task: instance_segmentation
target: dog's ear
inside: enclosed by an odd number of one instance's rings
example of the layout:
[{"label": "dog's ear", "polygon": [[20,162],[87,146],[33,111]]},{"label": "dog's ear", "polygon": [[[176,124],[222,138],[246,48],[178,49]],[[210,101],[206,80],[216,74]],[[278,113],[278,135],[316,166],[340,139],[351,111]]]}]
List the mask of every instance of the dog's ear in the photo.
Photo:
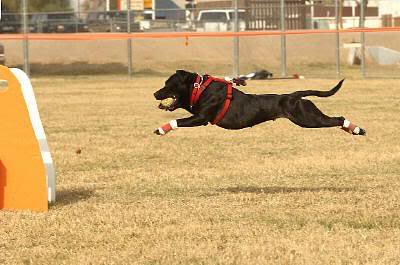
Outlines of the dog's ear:
[{"label": "dog's ear", "polygon": [[180,80],[181,81],[184,83],[187,82],[190,76],[190,73],[184,70],[178,70],[177,69],[176,74]]}]

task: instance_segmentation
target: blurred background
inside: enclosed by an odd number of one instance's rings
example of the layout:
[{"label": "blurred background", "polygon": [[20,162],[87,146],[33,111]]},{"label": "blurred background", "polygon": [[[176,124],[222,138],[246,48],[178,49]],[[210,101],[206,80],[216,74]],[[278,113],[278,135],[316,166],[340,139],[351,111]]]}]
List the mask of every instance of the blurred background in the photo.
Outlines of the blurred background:
[{"label": "blurred background", "polygon": [[[276,76],[289,76],[297,74],[313,77],[397,77],[400,71],[400,0],[206,0],[7,0],[3,0],[0,27],[0,63],[13,67],[22,67],[32,75],[78,75],[99,74],[122,75],[166,75],[179,68],[205,73],[234,76],[267,69]],[[69,34],[68,40],[53,38],[57,34]],[[256,36],[242,36],[242,32],[262,32]],[[223,32],[238,32],[239,37],[225,36]],[[73,37],[88,33],[90,38],[83,39]],[[194,34],[214,32],[199,38]],[[120,33],[133,34],[130,39]],[[34,36],[46,33],[39,39]],[[278,31],[278,36],[269,34]],[[187,34],[176,36],[177,32]],[[360,33],[360,28],[368,30]]]}]

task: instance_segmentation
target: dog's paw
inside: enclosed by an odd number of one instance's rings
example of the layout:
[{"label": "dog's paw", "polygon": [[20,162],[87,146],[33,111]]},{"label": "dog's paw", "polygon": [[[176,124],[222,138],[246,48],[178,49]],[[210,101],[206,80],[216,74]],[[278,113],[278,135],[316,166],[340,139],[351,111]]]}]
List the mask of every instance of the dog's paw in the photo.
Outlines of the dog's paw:
[{"label": "dog's paw", "polygon": [[366,130],[361,128],[360,129],[358,136],[359,135],[366,136]]},{"label": "dog's paw", "polygon": [[157,135],[162,135],[158,128],[156,130],[155,129],[153,133]]}]

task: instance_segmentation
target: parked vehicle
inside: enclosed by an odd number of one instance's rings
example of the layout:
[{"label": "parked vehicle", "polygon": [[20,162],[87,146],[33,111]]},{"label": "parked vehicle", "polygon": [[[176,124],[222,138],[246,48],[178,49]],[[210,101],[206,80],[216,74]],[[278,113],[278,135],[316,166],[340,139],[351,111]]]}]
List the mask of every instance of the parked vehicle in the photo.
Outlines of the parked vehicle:
[{"label": "parked vehicle", "polygon": [[113,11],[108,11],[110,12],[92,12],[88,14],[86,21],[88,28],[90,32],[119,32],[121,28],[118,28],[116,23],[114,23],[114,19],[117,15],[117,12]]},{"label": "parked vehicle", "polygon": [[20,16],[14,13],[2,13],[0,23],[0,33],[16,33],[20,32],[21,26],[21,20]]},{"label": "parked vehicle", "polygon": [[[86,21],[90,32],[127,32],[127,15],[126,11],[109,11],[105,12],[92,12],[88,14]],[[140,31],[142,30],[140,21],[137,21],[138,14],[135,11],[131,11],[131,31],[134,32]]]},{"label": "parked vehicle", "polygon": [[[0,22],[0,33],[18,33],[23,32],[23,30],[22,19],[20,15],[15,13],[3,13]],[[28,32],[35,32],[36,30],[34,26],[28,23]],[[29,22],[29,17],[28,20]]]},{"label": "parked vehicle", "polygon": [[[232,9],[225,10],[221,9],[216,10],[203,10],[199,12],[197,19],[197,31],[232,31],[234,28],[234,10]],[[243,31],[246,29],[245,16],[245,10],[240,9],[238,11],[239,27],[239,31]]]},{"label": "parked vehicle", "polygon": [[83,32],[88,32],[88,25],[80,19],[76,17],[74,13],[41,13],[39,14],[33,14],[30,20],[30,24],[36,32],[51,33],[62,33]]}]

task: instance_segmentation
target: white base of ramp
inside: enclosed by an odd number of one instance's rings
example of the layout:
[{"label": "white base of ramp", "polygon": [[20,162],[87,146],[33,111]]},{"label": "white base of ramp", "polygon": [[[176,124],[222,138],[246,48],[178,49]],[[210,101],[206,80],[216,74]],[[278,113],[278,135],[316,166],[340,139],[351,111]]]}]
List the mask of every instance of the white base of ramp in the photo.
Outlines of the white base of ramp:
[{"label": "white base of ramp", "polygon": [[12,68],[11,71],[17,78],[21,86],[23,95],[27,106],[32,126],[39,144],[42,156],[42,159],[46,169],[48,192],[48,199],[49,203],[54,203],[56,199],[56,186],[55,171],[53,162],[50,151],[48,145],[45,133],[40,117],[34,93],[29,77],[21,70],[16,68]]}]

